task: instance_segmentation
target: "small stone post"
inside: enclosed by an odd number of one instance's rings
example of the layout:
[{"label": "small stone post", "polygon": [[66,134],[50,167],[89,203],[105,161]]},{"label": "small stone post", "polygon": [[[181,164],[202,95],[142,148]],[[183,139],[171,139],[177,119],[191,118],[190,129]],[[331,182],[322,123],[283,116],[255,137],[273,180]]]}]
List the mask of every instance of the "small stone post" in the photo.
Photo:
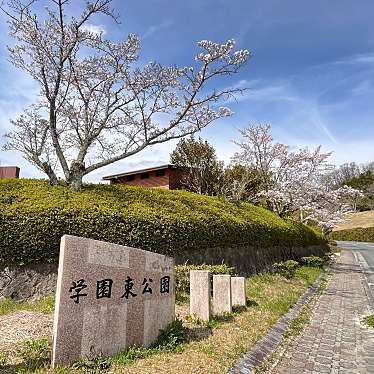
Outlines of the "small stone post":
[{"label": "small stone post", "polygon": [[211,293],[210,276],[210,272],[203,270],[190,270],[190,313],[193,317],[203,321],[209,321],[211,315],[210,300]]},{"label": "small stone post", "polygon": [[243,277],[233,277],[232,276],[231,281],[232,304],[232,305],[241,306],[246,306],[246,295],[245,278]]},{"label": "small stone post", "polygon": [[224,313],[231,313],[232,311],[231,285],[231,275],[213,275],[213,311],[215,315],[221,315]]}]

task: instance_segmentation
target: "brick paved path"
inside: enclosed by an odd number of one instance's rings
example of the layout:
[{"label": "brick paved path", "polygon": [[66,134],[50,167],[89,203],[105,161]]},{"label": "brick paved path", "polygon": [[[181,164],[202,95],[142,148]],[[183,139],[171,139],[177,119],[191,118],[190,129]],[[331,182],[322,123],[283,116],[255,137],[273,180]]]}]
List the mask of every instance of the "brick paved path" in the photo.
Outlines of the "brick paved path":
[{"label": "brick paved path", "polygon": [[363,374],[370,373],[374,374],[374,329],[365,328],[359,323],[362,316],[370,312],[368,300],[363,283],[362,271],[352,252],[344,250],[338,262],[334,267],[332,277],[316,304],[309,324],[304,331],[292,344],[287,350],[281,361],[271,372],[275,374],[350,373],[356,373]]}]

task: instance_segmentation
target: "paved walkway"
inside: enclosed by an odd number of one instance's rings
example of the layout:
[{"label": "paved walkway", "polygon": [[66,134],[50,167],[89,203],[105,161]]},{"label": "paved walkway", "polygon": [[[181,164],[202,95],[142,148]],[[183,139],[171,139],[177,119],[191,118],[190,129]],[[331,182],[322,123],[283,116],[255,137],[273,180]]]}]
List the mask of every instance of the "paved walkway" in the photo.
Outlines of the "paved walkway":
[{"label": "paved walkway", "polygon": [[332,276],[326,288],[318,300],[314,308],[310,323],[301,335],[297,337],[280,362],[271,372],[275,374],[347,373],[374,374],[374,329],[368,329],[359,322],[362,316],[370,313],[369,303],[366,291],[365,279],[361,268],[352,251],[344,250],[338,262],[334,267]]}]

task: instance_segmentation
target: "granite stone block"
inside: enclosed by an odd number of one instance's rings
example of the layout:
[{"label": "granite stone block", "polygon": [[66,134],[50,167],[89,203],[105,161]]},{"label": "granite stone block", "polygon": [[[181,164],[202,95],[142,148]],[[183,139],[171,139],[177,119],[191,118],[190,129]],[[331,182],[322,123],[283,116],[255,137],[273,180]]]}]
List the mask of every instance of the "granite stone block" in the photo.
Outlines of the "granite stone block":
[{"label": "granite stone block", "polygon": [[211,307],[210,303],[211,293],[210,272],[203,270],[190,270],[190,314],[195,318],[199,319],[203,321],[209,321],[211,314]]},{"label": "granite stone block", "polygon": [[61,240],[53,334],[52,367],[68,365],[80,358],[91,358],[101,355],[113,355],[126,348],[134,345],[147,347],[156,339],[160,331],[175,319],[174,260],[168,257],[142,250],[74,236],[64,235]]},{"label": "granite stone block", "polygon": [[216,315],[221,315],[225,313],[231,313],[232,311],[231,283],[231,275],[213,275],[213,313]]},{"label": "granite stone block", "polygon": [[246,306],[246,294],[245,277],[231,277],[231,284],[232,304],[234,306]]}]

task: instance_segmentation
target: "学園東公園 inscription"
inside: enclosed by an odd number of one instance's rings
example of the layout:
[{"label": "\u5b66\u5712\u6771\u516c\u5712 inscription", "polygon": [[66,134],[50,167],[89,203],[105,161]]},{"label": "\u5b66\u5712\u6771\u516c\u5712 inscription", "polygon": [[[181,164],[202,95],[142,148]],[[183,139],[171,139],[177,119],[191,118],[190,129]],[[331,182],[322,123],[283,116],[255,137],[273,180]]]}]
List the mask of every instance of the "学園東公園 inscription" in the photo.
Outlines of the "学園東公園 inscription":
[{"label": "\u5b66\u5712\u6771\u516c\u5712 inscription", "polygon": [[61,241],[61,246],[57,287],[54,326],[52,365],[67,365],[80,358],[114,354],[128,346],[149,346],[157,337],[160,331],[174,320],[175,297],[174,282],[174,266],[173,259],[162,255],[142,250],[94,240],[72,236],[64,236]]}]

